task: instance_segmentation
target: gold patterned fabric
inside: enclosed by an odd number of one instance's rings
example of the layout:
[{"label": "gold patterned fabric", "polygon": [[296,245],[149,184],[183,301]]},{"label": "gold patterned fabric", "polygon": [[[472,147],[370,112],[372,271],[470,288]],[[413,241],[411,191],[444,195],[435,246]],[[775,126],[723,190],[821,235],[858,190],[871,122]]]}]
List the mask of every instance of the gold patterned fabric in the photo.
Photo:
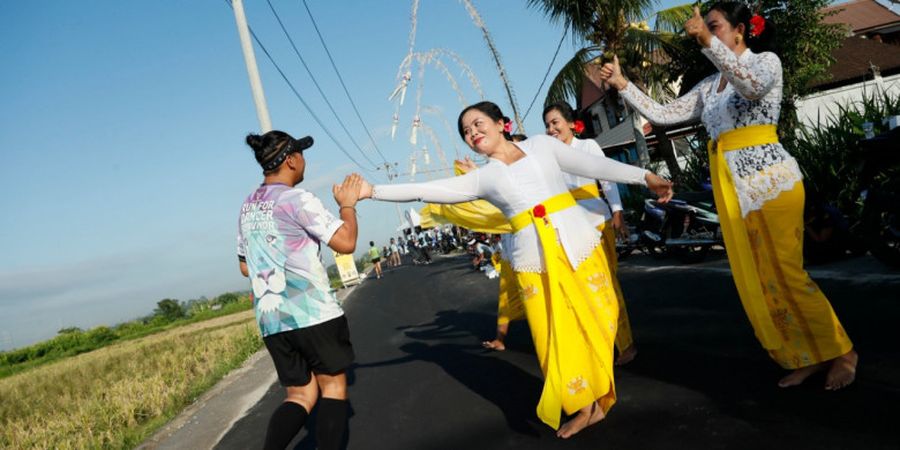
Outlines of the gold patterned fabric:
[{"label": "gold patterned fabric", "polygon": [[732,274],[743,306],[758,339],[773,359],[785,368],[794,369],[809,366],[840,356],[852,350],[852,344],[827,300],[803,268],[802,254],[804,193],[802,182],[795,183],[794,187],[765,202],[762,207],[742,217],[732,178],[724,159],[724,153],[748,147],[777,142],[776,126],[772,125],[755,125],[724,132],[709,147],[710,165],[714,195]]}]

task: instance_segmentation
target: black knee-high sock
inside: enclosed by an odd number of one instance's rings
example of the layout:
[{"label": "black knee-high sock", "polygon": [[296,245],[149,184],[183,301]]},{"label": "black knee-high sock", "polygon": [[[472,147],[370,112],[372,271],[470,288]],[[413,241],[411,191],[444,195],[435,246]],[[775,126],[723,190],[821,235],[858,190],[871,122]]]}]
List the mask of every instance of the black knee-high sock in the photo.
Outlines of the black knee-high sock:
[{"label": "black knee-high sock", "polygon": [[348,423],[348,402],[345,400],[331,399],[322,397],[318,403],[316,437],[317,446],[319,450],[336,450],[340,449],[347,431]]},{"label": "black knee-high sock", "polygon": [[265,443],[265,450],[284,450],[286,447],[303,426],[308,417],[308,413],[304,407],[294,402],[286,401],[277,408],[272,415],[269,422]]}]

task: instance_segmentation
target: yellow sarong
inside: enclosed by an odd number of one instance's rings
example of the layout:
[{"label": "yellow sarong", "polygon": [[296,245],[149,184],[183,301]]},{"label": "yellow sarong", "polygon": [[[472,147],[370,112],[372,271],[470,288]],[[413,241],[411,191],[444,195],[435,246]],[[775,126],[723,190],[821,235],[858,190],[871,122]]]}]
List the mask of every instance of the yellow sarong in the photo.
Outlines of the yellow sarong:
[{"label": "yellow sarong", "polygon": [[[602,234],[602,245],[609,267],[611,278],[616,295],[619,308],[618,330],[615,340],[616,347],[621,353],[633,344],[633,336],[623,294],[617,275],[617,260],[615,231],[611,225],[610,219],[601,224],[597,228]],[[570,190],[576,200],[599,198],[605,198],[604,193],[599,188],[596,182]]]},{"label": "yellow sarong", "polygon": [[[447,205],[428,204],[423,210],[422,217],[426,217],[426,209],[430,214],[432,220],[455,224],[475,231],[491,233],[511,232],[509,222],[496,207],[484,200],[480,200],[461,204]],[[620,284],[617,278],[617,259],[615,245],[615,232],[607,222],[597,227],[603,238],[602,242],[619,307],[619,315],[618,332],[615,339],[616,348],[621,352],[629,348],[633,343],[633,336]],[[525,319],[525,310],[520,298],[515,276],[507,260],[500,258],[497,269],[500,275],[497,322],[499,326],[513,321]],[[595,182],[569,191],[576,200],[604,197]]]},{"label": "yellow sarong", "polygon": [[498,270],[500,279],[499,284],[498,309],[497,322],[498,326],[507,324],[512,321],[521,320],[525,318],[525,311],[515,273],[507,260],[500,258],[499,263],[500,270]]},{"label": "yellow sarong", "polygon": [[616,296],[619,309],[618,322],[618,328],[615,337],[615,345],[619,352],[623,352],[633,345],[633,336],[629,318],[619,280],[617,274],[618,265],[617,261],[616,240],[615,232],[610,220],[597,227],[602,234],[602,243],[603,251],[607,261],[609,269],[610,277]]},{"label": "yellow sarong", "polygon": [[576,205],[574,198],[567,192],[544,201],[539,205],[510,219],[514,232],[534,225],[538,235],[546,269],[545,273],[515,272],[536,351],[545,380],[537,412],[542,421],[555,429],[560,426],[560,410],[572,414],[596,401],[606,413],[616,401],[613,374],[613,343],[617,328],[618,308],[607,261],[601,246],[596,247],[590,257],[575,269],[565,254],[549,216],[554,212]]},{"label": "yellow sarong", "polygon": [[803,213],[804,191],[801,183],[764,204],[761,209],[749,213],[746,219],[742,217],[732,177],[723,153],[748,147],[778,142],[776,127],[772,125],[755,125],[741,128],[722,133],[717,142],[711,142],[708,147],[714,195],[733,277],[742,303],[758,339],[774,360],[786,369],[794,369],[819,363],[847,353],[852,349],[852,344],[827,300],[803,268],[802,246],[803,238]]}]

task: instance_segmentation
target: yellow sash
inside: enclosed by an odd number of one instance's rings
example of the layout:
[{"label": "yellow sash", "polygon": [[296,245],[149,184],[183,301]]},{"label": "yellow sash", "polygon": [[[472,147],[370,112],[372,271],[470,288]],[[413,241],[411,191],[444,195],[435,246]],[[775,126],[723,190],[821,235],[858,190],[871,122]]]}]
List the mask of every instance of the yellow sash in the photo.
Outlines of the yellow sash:
[{"label": "yellow sash", "polygon": [[[545,223],[549,223],[549,215],[576,205],[575,199],[571,193],[566,191],[543,201],[534,207],[517,214],[509,220],[512,228],[512,232],[516,233],[533,223],[537,224],[539,219]],[[537,210],[543,210],[542,213],[535,217]],[[555,237],[553,242],[556,242]]]},{"label": "yellow sash", "polygon": [[605,194],[599,189],[596,182],[584,185],[570,190],[570,192],[576,200],[581,200],[599,198],[604,198]]},{"label": "yellow sash", "polygon": [[781,342],[765,302],[761,284],[756,268],[753,253],[730,171],[724,157],[726,152],[759,145],[779,143],[775,125],[753,125],[732,130],[722,133],[717,140],[708,142],[711,178],[716,205],[733,277],[744,308],[763,347],[767,349],[779,348]]}]

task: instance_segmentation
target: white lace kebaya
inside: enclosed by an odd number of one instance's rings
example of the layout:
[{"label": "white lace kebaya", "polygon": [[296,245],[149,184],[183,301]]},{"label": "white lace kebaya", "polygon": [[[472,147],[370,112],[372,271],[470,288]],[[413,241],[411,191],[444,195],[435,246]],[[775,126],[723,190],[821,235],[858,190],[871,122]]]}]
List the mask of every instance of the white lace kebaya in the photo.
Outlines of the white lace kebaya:
[{"label": "white lace kebaya", "polygon": [[[702,81],[685,95],[666,105],[661,105],[648,97],[630,82],[620,93],[626,101],[651,122],[665,126],[700,118],[714,141],[723,132],[751,125],[778,124],[783,90],[782,65],[776,54],[767,52],[757,54],[747,49],[739,57],[717,38],[713,36],[710,47],[701,50],[720,71]],[[760,209],[766,201],[776,198],[781,192],[791,190],[803,177],[796,160],[779,144],[766,144],[728,152],[724,156],[733,179],[742,214],[745,218],[749,212]],[[723,76],[728,82],[722,92],[716,92]]]},{"label": "white lace kebaya", "polygon": [[[510,165],[491,158],[486,165],[461,176],[421,183],[373,186],[372,199],[398,202],[421,201],[432,203],[450,204],[485,199],[500,209],[506,217],[510,218],[554,196],[569,191],[563,177],[565,172],[593,179],[601,179],[630,184],[646,185],[646,170],[618,162],[611,159],[573,150],[570,146],[552,137],[540,135],[515,144],[527,155]],[[587,258],[601,241],[601,237],[583,209],[576,206],[549,214],[565,252],[574,269]],[[520,272],[545,272],[545,268],[539,241],[534,227],[530,226],[504,239],[504,251],[514,270]]]}]

